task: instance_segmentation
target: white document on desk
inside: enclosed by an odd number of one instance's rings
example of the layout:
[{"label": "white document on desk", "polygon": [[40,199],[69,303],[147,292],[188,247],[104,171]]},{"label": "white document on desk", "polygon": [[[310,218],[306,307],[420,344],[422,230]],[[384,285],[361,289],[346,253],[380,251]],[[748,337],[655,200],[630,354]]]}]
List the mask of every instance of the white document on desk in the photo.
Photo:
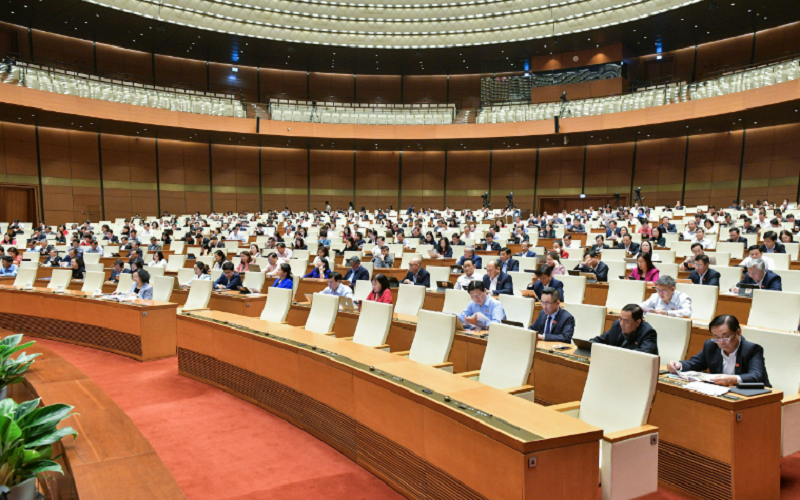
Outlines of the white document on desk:
[{"label": "white document on desk", "polygon": [[692,382],[684,386],[686,389],[693,390],[700,393],[712,396],[720,396],[725,394],[730,391],[728,387],[711,384],[703,382]]}]

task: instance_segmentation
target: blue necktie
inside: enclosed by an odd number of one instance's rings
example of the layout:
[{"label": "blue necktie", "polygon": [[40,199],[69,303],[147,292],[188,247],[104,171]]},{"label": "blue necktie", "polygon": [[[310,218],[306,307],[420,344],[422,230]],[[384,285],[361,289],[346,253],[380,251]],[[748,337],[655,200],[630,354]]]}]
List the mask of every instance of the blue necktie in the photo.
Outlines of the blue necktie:
[{"label": "blue necktie", "polygon": [[550,333],[550,329],[552,320],[552,316],[548,316],[546,323],[544,334],[546,336]]}]

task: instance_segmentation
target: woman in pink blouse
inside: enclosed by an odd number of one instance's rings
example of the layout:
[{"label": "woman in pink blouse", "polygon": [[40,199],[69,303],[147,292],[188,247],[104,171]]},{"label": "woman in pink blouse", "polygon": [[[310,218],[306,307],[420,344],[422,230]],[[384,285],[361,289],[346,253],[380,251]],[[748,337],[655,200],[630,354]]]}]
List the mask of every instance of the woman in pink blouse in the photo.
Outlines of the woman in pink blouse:
[{"label": "woman in pink blouse", "polygon": [[649,253],[639,253],[637,260],[637,266],[630,274],[631,279],[649,282],[654,282],[658,280],[659,276],[659,271],[653,264]]},{"label": "woman in pink blouse", "polygon": [[552,275],[565,275],[566,271],[564,267],[560,262],[560,256],[556,253],[551,251],[547,253],[546,260],[547,265],[552,268]]}]

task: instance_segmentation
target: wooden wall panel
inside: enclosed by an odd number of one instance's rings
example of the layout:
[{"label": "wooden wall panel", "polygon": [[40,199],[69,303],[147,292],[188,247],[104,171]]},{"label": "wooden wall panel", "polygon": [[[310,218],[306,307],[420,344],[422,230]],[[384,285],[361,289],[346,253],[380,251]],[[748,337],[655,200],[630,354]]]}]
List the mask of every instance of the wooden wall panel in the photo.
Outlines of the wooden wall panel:
[{"label": "wooden wall panel", "polygon": [[444,187],[445,153],[438,151],[408,151],[403,153],[402,174],[402,194],[401,208],[406,208],[413,203],[417,208],[424,207],[431,207],[435,209],[444,209]]},{"label": "wooden wall panel", "polygon": [[399,102],[401,95],[401,77],[390,75],[358,75],[356,79],[356,98],[362,102]]},{"label": "wooden wall panel", "polygon": [[673,138],[638,141],[634,187],[642,187],[642,193],[646,204],[657,205],[674,205],[676,201],[681,198],[683,185],[684,168],[686,152],[686,138]]},{"label": "wooden wall panel", "polygon": [[738,65],[749,63],[752,52],[753,36],[749,34],[724,40],[702,44],[697,47],[697,62],[696,79],[702,79],[705,74],[719,69],[725,66]]},{"label": "wooden wall panel", "polygon": [[158,145],[159,178],[160,182],[161,210],[174,214],[194,213],[196,210],[205,213],[210,211],[209,177],[208,164],[209,156],[207,144],[165,140],[159,140]]},{"label": "wooden wall panel", "polygon": [[447,101],[447,87],[448,83],[446,75],[408,75],[403,78],[403,103],[413,103],[430,102],[443,103]]},{"label": "wooden wall panel", "polygon": [[770,59],[800,51],[800,22],[790,24],[758,32],[756,36],[755,59],[761,61]]},{"label": "wooden wall panel", "polygon": [[798,160],[800,156],[800,123],[781,126],[747,130],[742,178],[741,198],[752,204],[758,199],[767,199],[779,204],[785,197],[794,202],[798,193]]},{"label": "wooden wall panel", "polygon": [[470,75],[451,75],[449,78],[449,102],[453,102],[459,105],[463,108],[472,108],[477,107],[480,103],[480,89],[481,75],[476,74]]},{"label": "wooden wall panel", "polygon": [[[217,63],[213,62],[209,64],[209,77],[210,89],[215,92],[236,93],[241,93],[248,102],[258,102],[258,81],[257,68]],[[238,68],[237,72],[233,72],[233,68]]]},{"label": "wooden wall panel", "polygon": [[398,209],[399,153],[394,151],[357,151],[356,156],[356,194],[355,205],[359,210],[362,206],[370,210],[392,206]]},{"label": "wooden wall panel", "polygon": [[612,195],[616,193],[625,194],[630,192],[633,157],[633,143],[624,143],[623,144],[593,145],[587,147],[585,187],[584,192],[588,195]]},{"label": "wooden wall panel", "polygon": [[43,64],[67,65],[77,70],[92,71],[94,63],[93,46],[91,41],[73,38],[33,29],[32,34],[36,61]]},{"label": "wooden wall panel", "polygon": [[0,49],[12,53],[18,53],[25,57],[29,57],[30,50],[27,29],[25,27],[4,22],[0,22]]},{"label": "wooden wall panel", "polygon": [[309,95],[311,99],[320,100],[345,101],[352,101],[354,94],[354,77],[350,74],[320,73],[310,73],[309,78]]},{"label": "wooden wall panel", "polygon": [[185,87],[197,90],[206,90],[208,86],[206,65],[205,61],[159,55],[155,55],[155,65],[156,83],[159,85],[181,87]]},{"label": "wooden wall panel", "polygon": [[259,154],[258,147],[248,146],[235,146],[235,176],[236,198],[236,210],[240,212],[257,212],[260,206],[259,199],[259,190],[258,186],[259,178]]},{"label": "wooden wall panel", "polygon": [[[153,77],[152,55],[150,53],[121,48],[116,46],[98,43],[96,45],[98,73],[109,75],[117,75],[121,78],[129,80],[140,81],[146,83],[153,83]],[[37,48],[34,44],[34,52]]]},{"label": "wooden wall panel", "polygon": [[572,195],[581,194],[583,177],[584,146],[569,146],[565,147],[540,148],[539,175],[539,182],[537,195]]},{"label": "wooden wall panel", "polygon": [[742,132],[727,133],[707,134],[690,137],[689,150],[684,203],[688,205],[713,205],[717,207],[729,206],[731,201],[736,198],[738,188],[739,172],[741,156]]},{"label": "wooden wall panel", "polygon": [[342,207],[347,208],[349,202],[353,200],[354,172],[354,156],[352,151],[340,151],[310,150],[310,164],[311,186],[310,199],[311,209],[325,210],[326,200],[333,208]]},{"label": "wooden wall panel", "polygon": [[308,85],[306,72],[285,70],[267,69],[262,68],[260,72],[261,96],[263,101],[269,97],[281,97],[295,99],[305,99],[308,94]]},{"label": "wooden wall panel", "polygon": [[[515,205],[522,209],[533,209],[535,184],[536,180],[536,149],[524,149],[522,150],[495,150],[492,154],[492,187],[491,200],[495,206],[505,205],[505,198],[511,190],[515,193],[514,197]],[[483,203],[480,199],[474,204],[474,208],[480,207]]]},{"label": "wooden wall panel", "polygon": [[262,175],[263,205],[265,210],[272,209],[282,209],[286,206],[292,210],[307,210],[309,205],[308,194],[308,176],[307,149],[299,149],[269,148],[265,147],[262,151]]},{"label": "wooden wall panel", "polygon": [[158,215],[157,185],[155,147],[155,139],[102,134],[101,142],[106,220],[113,220],[117,218],[128,218],[133,214],[138,214],[144,217]]},{"label": "wooden wall panel", "polygon": [[446,205],[456,209],[480,206],[482,202],[481,195],[490,190],[490,151],[486,150],[470,151],[456,151],[448,151],[447,165]]}]

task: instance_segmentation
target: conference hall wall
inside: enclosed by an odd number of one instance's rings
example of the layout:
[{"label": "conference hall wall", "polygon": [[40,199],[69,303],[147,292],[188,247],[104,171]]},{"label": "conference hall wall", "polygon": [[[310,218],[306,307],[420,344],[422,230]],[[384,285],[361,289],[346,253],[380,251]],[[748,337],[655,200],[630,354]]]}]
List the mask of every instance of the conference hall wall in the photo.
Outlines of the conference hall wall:
[{"label": "conference hall wall", "polygon": [[514,150],[396,151],[352,151],[219,145],[72,131],[0,122],[0,182],[41,186],[45,220],[52,224],[88,219],[97,220],[130,216],[134,213],[153,216],[164,210],[175,213],[280,209],[286,206],[298,211],[322,206],[327,199],[333,207],[346,207],[349,201],[369,209],[390,206],[477,207],[482,193],[490,190],[495,206],[505,205],[505,196],[513,189],[517,205],[532,210],[537,196],[563,196],[630,193],[634,186],[642,186],[647,204],[670,204],[681,198],[687,204],[729,205],[739,191],[744,199],[797,200],[800,164],[800,124],[674,138],[637,141],[630,143]]}]

